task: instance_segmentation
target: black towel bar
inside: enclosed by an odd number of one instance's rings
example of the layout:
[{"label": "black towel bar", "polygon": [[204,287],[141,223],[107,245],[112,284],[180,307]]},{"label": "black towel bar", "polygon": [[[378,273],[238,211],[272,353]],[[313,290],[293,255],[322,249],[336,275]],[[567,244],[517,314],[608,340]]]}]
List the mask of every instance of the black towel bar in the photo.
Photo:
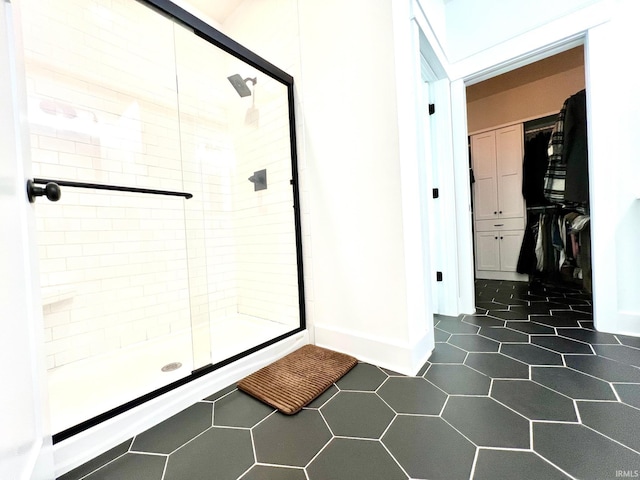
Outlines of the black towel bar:
[{"label": "black towel bar", "polygon": [[59,186],[105,190],[151,194],[175,196],[180,196],[189,199],[193,197],[191,193],[171,191],[151,189],[132,187],[119,186],[109,185],[90,183],[76,182],[61,180],[44,179],[40,178],[33,178],[33,184],[40,184],[45,185],[51,183],[57,184]]}]

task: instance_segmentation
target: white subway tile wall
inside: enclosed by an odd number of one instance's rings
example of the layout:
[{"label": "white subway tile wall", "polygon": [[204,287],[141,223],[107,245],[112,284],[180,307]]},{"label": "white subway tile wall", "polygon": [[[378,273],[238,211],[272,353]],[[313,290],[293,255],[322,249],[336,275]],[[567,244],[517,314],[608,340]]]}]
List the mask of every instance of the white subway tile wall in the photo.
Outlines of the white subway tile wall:
[{"label": "white subway tile wall", "polygon": [[[297,327],[299,315],[287,96],[285,87],[140,4],[126,0],[67,0],[56,2],[23,2],[23,12],[33,176],[38,177],[191,192],[193,199],[62,187],[62,199],[54,204],[41,199],[35,204],[49,369],[193,328],[199,332],[194,341],[194,367],[209,363],[212,353],[207,331],[213,325],[245,314]],[[240,99],[226,77],[236,73],[257,78],[253,96]],[[256,193],[247,178],[266,167],[269,187]]]}]

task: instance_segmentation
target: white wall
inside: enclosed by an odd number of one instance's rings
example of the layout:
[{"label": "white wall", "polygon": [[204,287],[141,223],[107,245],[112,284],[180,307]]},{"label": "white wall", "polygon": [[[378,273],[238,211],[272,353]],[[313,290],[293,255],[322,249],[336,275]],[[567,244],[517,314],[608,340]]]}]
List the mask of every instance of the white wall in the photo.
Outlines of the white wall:
[{"label": "white wall", "polygon": [[470,133],[480,130],[552,114],[559,112],[566,98],[585,88],[585,70],[582,66],[564,72],[554,73],[544,78],[482,98],[467,104],[468,129]]},{"label": "white wall", "polygon": [[610,23],[590,29],[587,39],[587,81],[589,122],[590,186],[591,196],[597,200],[592,203],[592,232],[594,291],[594,311],[596,327],[605,331],[640,335],[640,276],[638,268],[640,264],[640,253],[637,248],[640,222],[640,201],[638,197],[638,173],[637,132],[640,127],[640,97],[634,85],[639,73],[637,63],[624,53],[627,46],[637,42],[637,19],[640,14],[640,4],[634,1],[620,0]]},{"label": "white wall", "polygon": [[[488,1],[468,0],[453,0],[445,4],[446,30],[445,50],[449,61],[454,63],[486,49],[507,41],[525,32],[536,28],[599,1],[595,0],[538,0],[534,2],[506,0],[492,0]],[[474,41],[467,41],[470,37]]]},{"label": "white wall", "polygon": [[[302,105],[307,173],[306,183],[309,187],[312,260],[315,334],[317,343],[351,352],[361,359],[411,373],[419,360],[410,357],[415,343],[423,339],[409,336],[415,321],[423,324],[423,336],[428,320],[410,316],[407,300],[410,289],[424,287],[407,284],[407,262],[421,263],[419,258],[406,258],[401,162],[399,145],[396,56],[391,2],[361,0],[344,3],[336,0],[327,2],[299,2],[302,72]],[[422,357],[428,353],[423,346]],[[403,160],[415,161],[414,157]],[[409,28],[408,16],[405,25]]]},{"label": "white wall", "polygon": [[[303,94],[304,135],[311,208],[313,279],[316,328],[338,328],[385,339],[401,339],[404,333],[402,322],[406,314],[402,242],[399,167],[397,163],[397,128],[394,120],[396,113],[395,99],[385,94],[394,91],[392,30],[389,20],[391,12],[388,2],[335,2],[300,3],[300,18]],[[359,33],[346,42],[344,35],[357,23]]]}]

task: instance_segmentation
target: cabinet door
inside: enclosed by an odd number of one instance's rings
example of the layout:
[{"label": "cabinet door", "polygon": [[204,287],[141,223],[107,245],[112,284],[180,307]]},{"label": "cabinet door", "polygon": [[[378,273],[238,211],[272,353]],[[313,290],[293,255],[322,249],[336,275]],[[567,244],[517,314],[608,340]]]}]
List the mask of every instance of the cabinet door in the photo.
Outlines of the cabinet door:
[{"label": "cabinet door", "polygon": [[497,174],[498,210],[500,218],[524,217],[524,201],[522,193],[523,136],[522,125],[518,124],[496,130],[496,162]]},{"label": "cabinet door", "polygon": [[496,168],[496,155],[495,132],[493,131],[475,135],[471,137],[472,160],[473,170],[475,181],[473,185],[474,199],[474,216],[475,220],[484,220],[497,218],[498,206],[498,190]]},{"label": "cabinet door", "polygon": [[484,270],[497,271],[501,270],[499,232],[495,231],[489,232],[476,232],[476,270]]},{"label": "cabinet door", "polygon": [[516,270],[518,260],[524,234],[524,230],[519,230],[517,231],[505,231],[499,232],[500,242],[500,270],[502,271],[515,272]]}]

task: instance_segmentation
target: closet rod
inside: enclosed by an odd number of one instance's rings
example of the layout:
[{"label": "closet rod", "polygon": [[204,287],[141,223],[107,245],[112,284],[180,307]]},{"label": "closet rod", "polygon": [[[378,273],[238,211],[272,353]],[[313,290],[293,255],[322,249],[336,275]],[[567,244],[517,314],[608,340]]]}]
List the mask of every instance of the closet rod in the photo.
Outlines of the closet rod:
[{"label": "closet rod", "polygon": [[550,130],[554,128],[554,125],[548,125],[550,126],[539,127],[527,130],[524,131],[525,136],[526,135],[539,132],[542,131]]},{"label": "closet rod", "polygon": [[37,178],[33,178],[33,184],[40,184],[45,185],[51,183],[57,184],[59,186],[105,190],[129,192],[160,195],[179,196],[189,199],[193,197],[191,193],[171,191],[151,189],[100,184],[68,181]]},{"label": "closet rod", "polygon": [[528,206],[527,205],[526,210],[531,213],[542,213],[550,211],[558,211],[564,208],[560,205],[543,205],[541,206]]}]

